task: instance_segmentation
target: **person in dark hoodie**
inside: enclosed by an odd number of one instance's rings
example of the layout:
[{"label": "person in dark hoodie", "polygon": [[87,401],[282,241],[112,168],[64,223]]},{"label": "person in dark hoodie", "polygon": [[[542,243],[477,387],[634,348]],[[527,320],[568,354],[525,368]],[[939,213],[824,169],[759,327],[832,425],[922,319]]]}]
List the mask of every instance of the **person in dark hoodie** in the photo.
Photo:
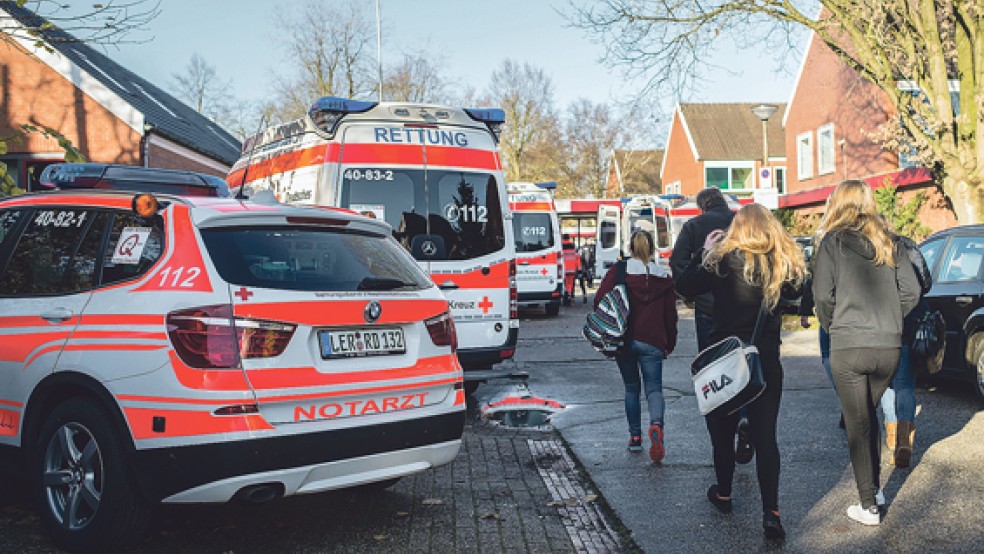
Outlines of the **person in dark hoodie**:
[{"label": "person in dark hoodie", "polygon": [[[750,203],[739,210],[727,232],[714,230],[706,238],[703,255],[695,256],[676,281],[676,288],[684,297],[710,293],[714,296],[713,326],[709,338],[713,343],[734,335],[746,342],[750,342],[761,308],[766,310],[760,337],[755,345],[759,351],[766,387],[762,394],[746,406],[749,423],[749,434],[755,448],[757,473],[763,510],[763,530],[767,539],[781,540],[786,536],[779,517],[778,498],[780,459],[776,434],[783,379],[783,370],[780,361],[781,312],[778,308],[780,297],[795,299],[807,272],[802,250],[766,207]],[[734,436],[739,423],[739,414],[712,414],[705,416],[711,439],[716,480],[707,490],[707,498],[720,512],[729,513],[733,507],[731,497],[735,463]]]},{"label": "person in dark hoodie", "polygon": [[[629,428],[630,439],[628,449],[632,452],[642,452],[642,420],[640,395],[644,387],[649,415],[650,458],[655,463],[661,462],[665,454],[664,437],[664,416],[665,406],[662,389],[662,362],[675,348],[677,336],[677,323],[676,298],[673,281],[668,272],[654,262],[655,246],[652,234],[638,229],[631,235],[630,244],[631,258],[625,262],[625,283],[630,304],[628,327],[625,346],[615,357],[622,377],[625,390],[625,410]],[[614,264],[604,277],[594,298],[594,307],[616,284],[618,267]]]},{"label": "person in dark hoodie", "polygon": [[850,180],[840,183],[828,199],[825,213],[819,225],[820,232],[813,274],[813,290],[817,316],[821,324],[830,334],[831,368],[845,421],[850,456],[860,500],[846,509],[849,518],[866,525],[878,525],[881,521],[880,507],[885,501],[879,485],[880,455],[880,431],[875,409],[892,378],[899,361],[904,317],[919,303],[920,287],[912,265],[877,211],[873,191],[864,181]]},{"label": "person in dark hoodie", "polygon": [[[716,187],[708,187],[703,189],[696,195],[695,202],[701,214],[685,222],[674,245],[670,260],[671,269],[675,280],[679,280],[681,275],[692,260],[699,257],[708,234],[716,230],[726,230],[736,214],[730,209],[721,190]],[[712,344],[709,338],[713,324],[712,316],[714,309],[713,295],[709,292],[697,295],[694,299],[694,316],[698,351],[702,351]],[[749,438],[747,414],[743,410],[739,422],[735,458],[738,463],[749,463],[754,455],[754,448]]]}]

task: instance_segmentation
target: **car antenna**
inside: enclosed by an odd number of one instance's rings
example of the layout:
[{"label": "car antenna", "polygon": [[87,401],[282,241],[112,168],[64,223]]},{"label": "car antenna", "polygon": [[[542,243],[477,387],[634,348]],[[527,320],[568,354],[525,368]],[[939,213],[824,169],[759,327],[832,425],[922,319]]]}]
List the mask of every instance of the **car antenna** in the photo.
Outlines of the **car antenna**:
[{"label": "car antenna", "polygon": [[264,114],[260,121],[257,132],[253,137],[254,139],[249,152],[244,169],[242,180],[236,195],[235,200],[244,200],[248,198],[245,194],[244,191],[245,184],[249,169],[251,160],[257,144],[260,141],[258,135],[262,132],[265,127],[267,116],[267,114]]}]

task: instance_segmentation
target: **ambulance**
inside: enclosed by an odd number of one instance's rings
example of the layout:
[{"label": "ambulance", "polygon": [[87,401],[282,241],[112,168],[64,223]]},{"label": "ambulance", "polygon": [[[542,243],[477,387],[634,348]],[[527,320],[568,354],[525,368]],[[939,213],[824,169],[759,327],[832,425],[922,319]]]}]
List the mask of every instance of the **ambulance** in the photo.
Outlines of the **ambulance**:
[{"label": "ambulance", "polygon": [[358,101],[326,96],[316,101],[303,118],[270,128],[243,142],[242,156],[225,179],[235,192],[271,189],[282,202],[346,208],[390,223],[395,238],[407,249],[447,297],[458,331],[458,354],[471,391],[479,381],[496,376],[490,367],[513,356],[517,342],[519,321],[514,239],[503,171],[497,144],[505,113],[500,109],[464,109],[416,103]]},{"label": "ambulance", "polygon": [[507,184],[509,203],[513,216],[513,232],[516,252],[518,300],[520,306],[544,306],[548,316],[555,316],[559,313],[563,290],[564,267],[561,255],[562,248],[560,228],[551,190],[555,189],[556,182],[537,183],[515,182]]},{"label": "ambulance", "polygon": [[668,265],[668,259],[673,246],[670,224],[671,203],[655,195],[641,195],[623,199],[620,206],[600,205],[598,209],[596,237],[595,274],[603,277],[611,265],[629,252],[629,241],[633,232],[640,229],[648,231],[653,235],[657,251],[657,263]]},{"label": "ambulance", "polygon": [[0,452],[18,461],[19,470],[0,477],[28,481],[44,528],[61,549],[100,552],[120,552],[151,522],[155,503],[265,502],[285,496],[352,487],[385,488],[404,476],[452,462],[460,449],[466,409],[462,371],[455,355],[455,328],[446,298],[393,236],[389,225],[341,210],[287,206],[255,196],[249,200],[77,189],[0,199]]}]

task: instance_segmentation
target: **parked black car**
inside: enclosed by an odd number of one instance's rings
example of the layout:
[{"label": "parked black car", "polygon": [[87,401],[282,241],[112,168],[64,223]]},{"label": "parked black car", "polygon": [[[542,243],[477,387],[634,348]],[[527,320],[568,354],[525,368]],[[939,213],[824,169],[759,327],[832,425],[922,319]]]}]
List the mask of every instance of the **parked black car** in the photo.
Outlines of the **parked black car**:
[{"label": "parked black car", "polygon": [[933,275],[933,285],[926,297],[932,309],[941,311],[946,324],[946,348],[943,360],[943,368],[938,375],[973,381],[978,397],[984,401],[984,276],[982,272],[982,258],[984,254],[984,225],[970,225],[951,228],[937,233],[927,238],[919,247]]}]

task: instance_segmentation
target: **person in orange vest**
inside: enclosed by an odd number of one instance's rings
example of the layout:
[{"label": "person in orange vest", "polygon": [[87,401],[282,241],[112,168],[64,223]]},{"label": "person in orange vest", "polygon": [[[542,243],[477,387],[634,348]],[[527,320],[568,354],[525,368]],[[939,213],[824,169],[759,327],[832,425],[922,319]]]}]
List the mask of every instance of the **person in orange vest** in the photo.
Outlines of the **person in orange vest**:
[{"label": "person in orange vest", "polygon": [[564,262],[564,304],[570,306],[574,296],[575,282],[575,278],[582,268],[581,259],[569,234],[562,234],[562,254]]}]

